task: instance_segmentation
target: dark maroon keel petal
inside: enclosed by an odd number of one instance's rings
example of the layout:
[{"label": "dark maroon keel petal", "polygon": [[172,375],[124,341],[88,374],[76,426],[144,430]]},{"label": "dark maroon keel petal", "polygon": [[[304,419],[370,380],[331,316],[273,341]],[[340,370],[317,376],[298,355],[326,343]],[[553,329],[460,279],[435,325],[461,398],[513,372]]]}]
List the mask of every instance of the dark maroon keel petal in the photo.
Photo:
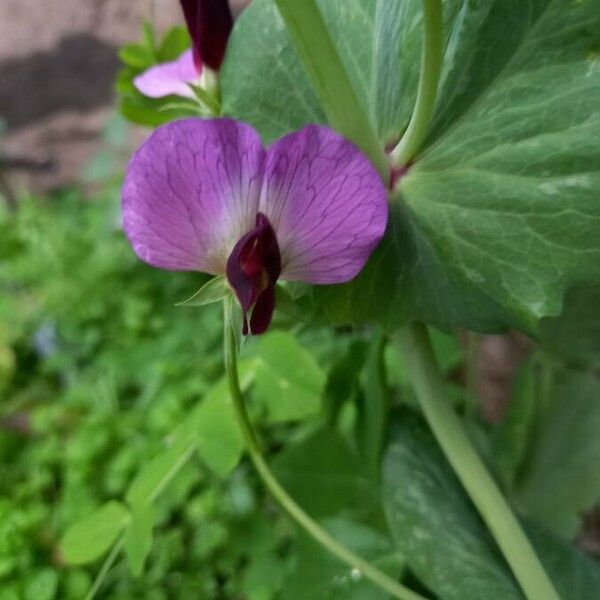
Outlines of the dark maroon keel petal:
[{"label": "dark maroon keel petal", "polygon": [[199,36],[199,43],[200,53],[203,63],[215,71],[219,70],[224,58],[227,46],[229,36],[233,27],[233,20],[228,0],[199,0],[200,27]]},{"label": "dark maroon keel petal", "polygon": [[275,288],[273,284],[264,290],[260,295],[254,307],[250,321],[250,332],[254,335],[259,335],[265,332],[268,328],[271,322],[275,306]]},{"label": "dark maroon keel petal", "polygon": [[189,33],[192,41],[194,63],[198,72],[200,72],[202,68],[202,61],[200,39],[201,30],[200,17],[200,13],[199,9],[201,0],[180,0],[180,1],[187,27]]},{"label": "dark maroon keel petal", "polygon": [[237,242],[228,259],[226,267],[226,275],[231,286],[235,292],[244,313],[244,334],[248,333],[247,313],[254,307],[250,325],[251,333],[263,333],[269,325],[274,307],[274,286],[281,272],[281,258],[276,236],[274,231],[268,220],[262,213],[257,213],[256,227],[245,235]]}]

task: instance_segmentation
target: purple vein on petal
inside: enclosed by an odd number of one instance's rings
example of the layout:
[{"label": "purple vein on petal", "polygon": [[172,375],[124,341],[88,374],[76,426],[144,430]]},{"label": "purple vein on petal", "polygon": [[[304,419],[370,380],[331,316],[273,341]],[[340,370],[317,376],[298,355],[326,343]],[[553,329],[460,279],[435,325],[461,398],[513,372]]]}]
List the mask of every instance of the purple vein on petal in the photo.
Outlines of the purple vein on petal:
[{"label": "purple vein on petal", "polygon": [[198,270],[216,274],[224,272],[228,255],[240,236],[253,226],[257,212],[265,153],[257,133],[250,127],[229,119],[202,120],[198,119],[186,119],[170,123],[156,130],[134,155],[130,162],[123,190],[123,219],[125,231],[134,249],[140,258],[156,267],[174,270]]},{"label": "purple vein on petal", "polygon": [[385,189],[373,167],[355,146],[326,127],[309,126],[298,132],[288,135],[277,142],[268,150],[260,206],[277,231],[283,262],[282,278],[313,283],[339,283],[353,278],[363,267],[370,254],[385,232],[388,208]]}]

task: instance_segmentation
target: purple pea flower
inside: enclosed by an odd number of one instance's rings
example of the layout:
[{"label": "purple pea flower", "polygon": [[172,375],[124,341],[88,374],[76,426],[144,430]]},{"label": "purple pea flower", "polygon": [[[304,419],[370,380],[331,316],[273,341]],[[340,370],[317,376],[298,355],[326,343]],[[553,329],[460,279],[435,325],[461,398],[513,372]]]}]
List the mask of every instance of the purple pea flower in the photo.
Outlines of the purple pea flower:
[{"label": "purple pea flower", "polygon": [[244,333],[261,334],[269,327],[275,304],[275,284],[278,279],[316,284],[334,284],[349,281],[358,274],[385,232],[388,212],[385,188],[368,159],[352,144],[327,127],[312,125],[282,138],[265,150],[256,131],[248,125],[229,119],[184,119],[158,128],[138,150],[130,161],[122,193],[124,230],[136,254],[150,265],[169,270],[200,271],[216,275],[225,275],[244,312]]},{"label": "purple pea flower", "polygon": [[192,49],[185,51],[176,60],[151,67],[134,79],[134,85],[141,93],[149,97],[156,98],[172,95],[195,98],[195,95],[190,85],[201,86],[203,76],[210,81],[211,74],[219,70],[222,63],[233,24],[232,14],[227,0],[180,0],[189,33],[192,40]]}]

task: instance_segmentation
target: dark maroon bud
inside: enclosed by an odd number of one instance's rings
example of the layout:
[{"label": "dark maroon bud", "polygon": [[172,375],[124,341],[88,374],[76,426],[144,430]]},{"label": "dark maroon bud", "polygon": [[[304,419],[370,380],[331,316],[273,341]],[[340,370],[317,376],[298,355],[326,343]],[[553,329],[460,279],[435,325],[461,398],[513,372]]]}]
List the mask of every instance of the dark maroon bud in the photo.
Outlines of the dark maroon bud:
[{"label": "dark maroon bud", "polygon": [[233,26],[233,20],[228,0],[180,0],[189,32],[193,42],[194,60],[199,70],[202,64],[216,71],[221,66],[225,53],[229,36]]}]

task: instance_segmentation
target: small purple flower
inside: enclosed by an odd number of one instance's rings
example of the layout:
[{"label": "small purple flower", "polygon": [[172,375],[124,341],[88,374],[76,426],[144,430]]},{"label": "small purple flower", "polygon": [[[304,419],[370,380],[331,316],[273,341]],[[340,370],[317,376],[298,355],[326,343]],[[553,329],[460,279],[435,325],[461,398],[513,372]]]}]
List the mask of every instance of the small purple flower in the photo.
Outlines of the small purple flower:
[{"label": "small purple flower", "polygon": [[192,42],[192,49],[186,51],[176,60],[151,67],[134,79],[134,85],[143,94],[149,97],[158,98],[170,95],[175,95],[191,98],[196,97],[190,85],[200,86],[202,75],[219,70],[225,54],[228,39],[232,29],[233,23],[228,0],[180,0],[188,29]]},{"label": "small purple flower", "polygon": [[[129,165],[123,189],[123,219],[125,232],[136,254],[144,261],[156,267],[171,270],[193,270],[226,276],[244,311],[244,333],[260,334],[266,330],[271,320],[275,303],[275,282],[280,279],[317,284],[334,284],[348,281],[358,274],[385,232],[388,212],[385,188],[368,160],[354,145],[326,127],[313,125],[284,137],[265,150],[256,131],[248,125],[229,119],[185,119],[168,124],[156,130],[134,155]],[[251,311],[250,324],[245,316]]]}]

